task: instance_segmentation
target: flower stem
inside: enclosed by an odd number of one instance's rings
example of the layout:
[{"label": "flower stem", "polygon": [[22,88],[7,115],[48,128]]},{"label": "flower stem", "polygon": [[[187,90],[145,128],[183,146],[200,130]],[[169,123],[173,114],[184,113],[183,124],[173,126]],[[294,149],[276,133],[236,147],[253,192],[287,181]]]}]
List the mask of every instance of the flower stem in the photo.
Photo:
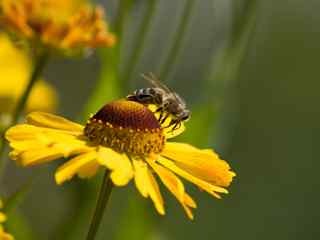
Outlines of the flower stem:
[{"label": "flower stem", "polygon": [[28,99],[33,88],[35,84],[42,74],[45,67],[48,61],[48,54],[49,53],[45,52],[38,55],[36,59],[33,71],[31,75],[30,80],[23,94],[19,100],[18,102],[11,121],[10,126],[11,126],[16,124],[26,105]]},{"label": "flower stem", "polygon": [[94,240],[96,235],[103,216],[103,214],[112,191],[113,185],[113,184],[110,178],[110,171],[106,168],[105,172],[98,197],[92,220],[91,221],[90,227],[87,235],[86,240]]},{"label": "flower stem", "polygon": [[[0,151],[0,159],[1,159],[6,146],[5,141],[5,134],[6,130],[17,123],[20,116],[25,108],[28,99],[32,90],[35,85],[35,84],[42,74],[45,67],[48,61],[49,56],[47,51],[44,51],[39,54],[36,57],[34,64],[33,70],[29,80],[28,84],[21,97],[17,103],[16,107],[12,115],[10,122],[6,128],[1,132]],[[0,177],[5,165],[5,160],[3,159],[0,163]]]},{"label": "flower stem", "polygon": [[160,79],[166,79],[176,61],[182,47],[182,43],[184,39],[186,32],[191,21],[191,17],[196,1],[197,0],[187,0],[187,2],[185,5],[179,25],[173,41],[173,43],[169,52],[169,54],[164,63],[161,67],[159,75]]},{"label": "flower stem", "polygon": [[122,79],[124,81],[129,81],[141,55],[143,53],[145,40],[149,32],[153,17],[156,11],[155,12],[157,5],[157,0],[150,0],[146,3],[147,5],[148,3],[146,12],[138,31],[136,37],[131,55],[129,57],[128,63],[123,72],[124,72]]}]

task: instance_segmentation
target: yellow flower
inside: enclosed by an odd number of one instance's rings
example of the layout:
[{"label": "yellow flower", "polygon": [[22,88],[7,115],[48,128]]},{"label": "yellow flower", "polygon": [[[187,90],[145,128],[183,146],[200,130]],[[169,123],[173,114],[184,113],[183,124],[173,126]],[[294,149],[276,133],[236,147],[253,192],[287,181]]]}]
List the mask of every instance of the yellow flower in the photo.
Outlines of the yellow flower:
[{"label": "yellow flower", "polygon": [[[5,232],[2,224],[6,221],[6,215],[4,213],[0,212],[0,240],[14,240],[13,236]],[[0,209],[2,209],[3,208],[3,204],[1,198],[0,200]]]},{"label": "yellow flower", "polygon": [[56,49],[66,50],[75,49],[102,47],[111,47],[115,42],[115,36],[109,32],[107,24],[104,19],[104,13],[102,7],[93,7],[86,1],[82,0],[1,0],[0,5],[0,24],[10,31],[31,40],[35,42],[40,42],[46,46]]},{"label": "yellow flower", "polygon": [[137,188],[144,197],[150,197],[154,204],[156,209],[161,215],[165,214],[164,202],[154,174],[158,175],[161,181],[183,206],[189,218],[193,218],[191,209],[196,207],[195,201],[187,194],[183,183],[177,176],[184,178],[215,197],[220,198],[220,194],[229,192],[224,188],[229,186],[235,173],[231,171],[229,165],[224,161],[213,151],[208,149],[202,150],[185,143],[167,142],[167,139],[174,137],[184,130],[183,126],[173,132],[172,127],[166,128],[170,118],[161,126],[153,112],[145,106],[139,103],[123,100],[119,100],[107,104],[93,116],[89,120],[85,126],[70,121],[61,117],[41,112],[33,112],[27,116],[26,123],[14,126],[6,132],[6,138],[13,149],[10,153],[10,157],[22,166],[31,166],[48,162],[62,157],[71,159],[58,168],[55,175],[56,181],[59,185],[77,175],[82,178],[90,177],[95,175],[100,166],[104,166],[112,172],[110,176],[115,186],[125,186],[133,178]]},{"label": "yellow flower", "polygon": [[[26,53],[14,46],[6,34],[0,32],[0,83],[0,116],[4,116],[9,114],[13,111],[18,100],[22,94],[28,82],[29,77],[31,73],[31,62]],[[57,96],[54,88],[44,81],[40,79],[36,84],[30,95],[26,107],[26,111],[29,112],[37,110],[53,112],[55,111],[57,104]]]}]

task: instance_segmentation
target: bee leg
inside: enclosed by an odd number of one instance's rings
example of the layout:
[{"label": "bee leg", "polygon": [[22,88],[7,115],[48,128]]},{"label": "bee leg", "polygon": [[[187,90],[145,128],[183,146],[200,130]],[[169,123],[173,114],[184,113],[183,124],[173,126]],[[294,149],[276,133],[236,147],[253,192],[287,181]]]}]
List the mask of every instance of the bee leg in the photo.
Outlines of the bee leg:
[{"label": "bee leg", "polygon": [[181,122],[176,122],[178,123],[175,123],[174,127],[172,128],[172,132],[173,131],[180,128],[181,126]]},{"label": "bee leg", "polygon": [[161,108],[160,106],[159,109],[158,107],[154,113],[162,112],[163,110],[162,106]]},{"label": "bee leg", "polygon": [[[160,112],[160,115],[158,121],[161,122],[161,120],[163,117],[164,112],[162,108],[160,108],[156,110],[156,114],[158,112]],[[159,111],[159,109],[160,109],[160,110]]]},{"label": "bee leg", "polygon": [[171,130],[170,132],[169,130],[170,133],[176,130],[177,128],[178,130],[181,126],[181,122],[180,122],[173,120],[172,120],[168,126],[165,128],[168,128],[173,125],[172,129]]},{"label": "bee leg", "polygon": [[166,114],[162,120],[160,121],[159,119],[161,125],[162,124],[163,124],[169,116],[171,114],[167,113]]},{"label": "bee leg", "polygon": [[174,120],[171,120],[169,124],[166,126],[162,128],[169,128],[174,124]]}]

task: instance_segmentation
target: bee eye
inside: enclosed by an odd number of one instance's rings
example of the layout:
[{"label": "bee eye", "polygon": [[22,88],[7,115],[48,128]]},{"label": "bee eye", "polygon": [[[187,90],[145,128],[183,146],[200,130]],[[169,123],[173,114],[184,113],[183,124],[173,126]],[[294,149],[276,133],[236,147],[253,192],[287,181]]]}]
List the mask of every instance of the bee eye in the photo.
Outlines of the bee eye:
[{"label": "bee eye", "polygon": [[154,89],[152,88],[150,88],[149,93],[153,95],[156,93]]},{"label": "bee eye", "polygon": [[187,115],[183,117],[182,120],[184,121],[189,119],[189,116]]},{"label": "bee eye", "polygon": [[140,94],[142,95],[138,95],[138,98],[141,100],[149,99],[150,97],[150,95],[144,94]]}]

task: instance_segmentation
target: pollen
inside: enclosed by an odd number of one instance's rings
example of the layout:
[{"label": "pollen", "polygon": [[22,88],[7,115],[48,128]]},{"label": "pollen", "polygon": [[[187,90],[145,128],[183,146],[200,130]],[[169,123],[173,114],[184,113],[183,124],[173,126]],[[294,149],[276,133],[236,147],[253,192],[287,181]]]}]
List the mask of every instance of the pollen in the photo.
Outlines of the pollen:
[{"label": "pollen", "polygon": [[94,115],[89,119],[84,130],[85,135],[95,144],[99,144],[113,149],[119,152],[134,155],[148,155],[152,153],[159,153],[163,150],[165,143],[165,136],[160,124],[152,112],[145,106],[136,102],[124,100],[118,100],[107,104],[103,107]]}]

